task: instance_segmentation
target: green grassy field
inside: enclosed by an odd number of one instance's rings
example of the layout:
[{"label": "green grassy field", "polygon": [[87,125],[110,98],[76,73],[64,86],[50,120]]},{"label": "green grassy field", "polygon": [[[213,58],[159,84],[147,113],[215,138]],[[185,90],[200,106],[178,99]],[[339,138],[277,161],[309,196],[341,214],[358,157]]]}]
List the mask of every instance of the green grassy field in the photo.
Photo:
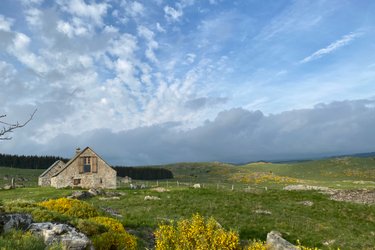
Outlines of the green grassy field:
[{"label": "green grassy field", "polygon": [[[24,169],[5,167],[0,167],[0,187],[4,186],[6,184],[10,184],[11,182],[11,178],[14,177],[16,182],[16,184],[21,184],[21,183],[28,187],[35,186],[36,186],[38,181],[38,176],[45,170],[39,169]],[[28,179],[26,180],[28,181],[22,181],[16,179],[21,177]]]},{"label": "green grassy field", "polygon": [[[315,161],[284,164],[256,163],[240,166],[218,163],[182,163],[165,166],[174,172],[175,180],[158,181],[159,186],[168,187],[168,192],[157,192],[149,188],[138,190],[131,190],[125,185],[116,191],[123,193],[119,200],[101,200],[99,196],[86,200],[99,208],[112,208],[124,217],[121,219],[126,228],[141,238],[142,246],[150,245],[150,236],[160,222],[167,220],[176,220],[189,217],[196,212],[208,217],[212,216],[225,228],[238,230],[241,240],[258,239],[265,240],[266,234],[272,230],[279,230],[286,239],[293,243],[300,240],[303,245],[325,249],[375,249],[375,206],[330,200],[329,196],[315,191],[286,191],[281,188],[287,185],[302,183],[333,187],[341,189],[375,189],[375,158],[341,158]],[[24,176],[32,180],[29,187],[10,190],[0,190],[0,202],[4,203],[18,198],[39,201],[69,195],[74,190],[35,187],[37,177],[42,170],[20,170],[0,167],[0,178],[5,175],[15,175]],[[185,183],[201,183],[205,188],[196,189],[183,185]],[[161,200],[144,200],[145,195],[157,196]],[[303,205],[302,201],[312,201],[312,206]],[[156,185],[156,182],[149,181],[147,186]],[[233,184],[234,190],[230,190]]]}]

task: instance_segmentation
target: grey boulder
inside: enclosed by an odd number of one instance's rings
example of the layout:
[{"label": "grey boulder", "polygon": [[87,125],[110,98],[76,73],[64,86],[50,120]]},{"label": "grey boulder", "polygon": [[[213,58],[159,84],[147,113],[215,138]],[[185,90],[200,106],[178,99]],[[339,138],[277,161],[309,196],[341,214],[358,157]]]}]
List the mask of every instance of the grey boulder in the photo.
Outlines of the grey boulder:
[{"label": "grey boulder", "polygon": [[55,243],[59,243],[63,245],[64,249],[75,250],[85,249],[91,245],[89,238],[85,234],[78,232],[75,228],[65,224],[46,222],[42,223],[34,223],[30,225],[29,230],[31,232],[34,234],[39,235],[43,238],[46,245],[50,245]]}]

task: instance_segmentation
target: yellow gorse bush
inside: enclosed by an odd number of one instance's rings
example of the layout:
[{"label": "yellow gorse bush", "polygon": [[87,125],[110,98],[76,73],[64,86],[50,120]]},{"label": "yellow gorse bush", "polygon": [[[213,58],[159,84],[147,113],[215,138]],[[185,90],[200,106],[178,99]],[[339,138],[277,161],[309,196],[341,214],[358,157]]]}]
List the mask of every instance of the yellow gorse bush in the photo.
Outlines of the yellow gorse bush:
[{"label": "yellow gorse bush", "polygon": [[108,217],[100,216],[98,217],[94,217],[87,220],[100,224],[104,226],[108,231],[108,232],[99,235],[94,237],[93,242],[96,249],[102,249],[100,250],[109,249],[136,249],[137,245],[137,241],[135,237],[126,232],[122,224],[118,220]]},{"label": "yellow gorse bush", "polygon": [[93,217],[88,220],[99,224],[104,226],[107,230],[119,233],[124,233],[126,232],[122,224],[117,220],[109,217],[100,216],[98,217]]},{"label": "yellow gorse bush", "polygon": [[248,250],[269,250],[270,248],[266,243],[266,242],[259,240],[254,240],[252,241],[251,241],[249,245],[248,245],[243,249]]},{"label": "yellow gorse bush", "polygon": [[86,202],[68,198],[60,198],[58,199],[50,199],[50,200],[38,203],[39,206],[44,207],[49,210],[57,212],[68,216],[80,218],[88,218],[97,216],[98,214],[97,210],[93,206]]},{"label": "yellow gorse bush", "polygon": [[161,224],[155,233],[156,241],[156,250],[164,250],[171,249],[182,250],[197,249],[195,250],[214,249],[229,250],[240,249],[239,238],[238,233],[231,231],[226,231],[219,225],[217,221],[212,218],[206,220],[198,214],[196,214],[190,219],[181,220],[176,223],[168,224]]}]

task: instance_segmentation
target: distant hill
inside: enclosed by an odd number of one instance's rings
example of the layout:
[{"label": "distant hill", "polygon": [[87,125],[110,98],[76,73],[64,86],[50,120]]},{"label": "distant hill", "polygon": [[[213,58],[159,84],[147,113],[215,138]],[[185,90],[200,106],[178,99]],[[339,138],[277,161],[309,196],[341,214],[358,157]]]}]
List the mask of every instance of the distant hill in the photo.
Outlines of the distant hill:
[{"label": "distant hill", "polygon": [[255,162],[239,165],[217,162],[188,162],[154,166],[152,167],[162,167],[171,171],[176,179],[189,182],[225,182],[240,181],[247,178],[264,178],[272,179],[280,177],[289,177],[296,180],[323,181],[325,182],[346,180],[351,181],[375,181],[375,158],[371,156],[366,158],[363,153],[361,157],[343,156],[314,160],[299,160],[292,162],[279,162],[275,163],[269,162]]}]

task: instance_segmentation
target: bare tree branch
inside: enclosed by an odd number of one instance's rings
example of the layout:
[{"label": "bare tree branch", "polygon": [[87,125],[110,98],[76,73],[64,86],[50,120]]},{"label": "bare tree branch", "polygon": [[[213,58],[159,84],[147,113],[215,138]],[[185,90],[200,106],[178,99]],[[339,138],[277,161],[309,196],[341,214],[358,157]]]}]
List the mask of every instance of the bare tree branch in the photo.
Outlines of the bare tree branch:
[{"label": "bare tree branch", "polygon": [[24,127],[25,126],[32,120],[34,116],[37,111],[37,109],[36,108],[30,116],[29,119],[22,123],[20,123],[17,121],[16,123],[12,123],[6,122],[1,120],[2,119],[6,117],[6,115],[0,115],[0,123],[1,124],[4,126],[2,127],[4,128],[0,129],[0,140],[10,140],[13,138],[5,135],[13,132],[13,130]]}]

